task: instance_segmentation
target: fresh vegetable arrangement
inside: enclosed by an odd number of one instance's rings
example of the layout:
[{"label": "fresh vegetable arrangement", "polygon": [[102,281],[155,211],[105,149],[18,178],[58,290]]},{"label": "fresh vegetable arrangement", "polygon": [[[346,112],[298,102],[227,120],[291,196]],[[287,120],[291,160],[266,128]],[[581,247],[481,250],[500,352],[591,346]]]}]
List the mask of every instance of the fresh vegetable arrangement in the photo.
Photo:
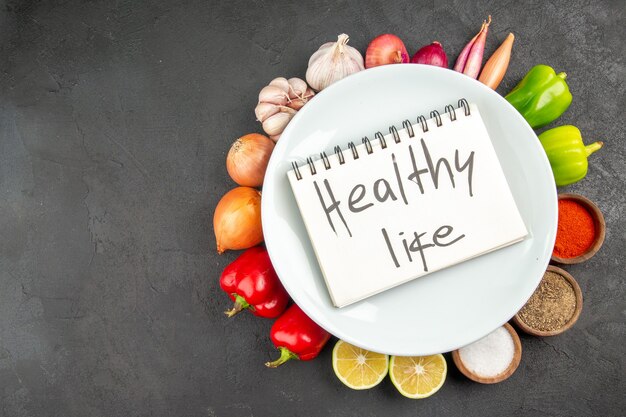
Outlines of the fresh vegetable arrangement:
[{"label": "fresh vegetable arrangement", "polygon": [[[382,65],[399,64],[415,64],[430,65],[448,69],[448,57],[441,42],[435,41],[421,47],[410,57],[404,42],[396,35],[385,33],[371,40],[363,54],[348,44],[349,36],[341,33],[334,42],[323,43],[310,57],[304,79],[277,77],[261,88],[254,113],[266,135],[253,133],[242,136],[232,144],[226,160],[227,171],[237,186],[224,195],[215,209],[213,223],[218,254],[230,250],[246,250],[223,271],[220,280],[221,287],[235,305],[225,313],[230,317],[246,309],[256,316],[275,319],[269,337],[280,353],[279,358],[265,365],[274,368],[292,359],[307,361],[317,357],[332,336],[306,315],[296,304],[292,304],[273,267],[266,249],[262,246],[261,201],[263,180],[274,145],[295,114],[321,91],[336,82],[357,72]],[[380,383],[388,373],[392,382],[405,397],[424,398],[433,394],[443,385],[447,372],[446,360],[441,354],[424,357],[392,357],[364,350],[340,340],[333,349],[333,368],[340,381],[354,389],[368,389]],[[572,103],[572,97],[563,72],[557,74],[549,65],[535,65],[504,98],[518,110],[532,128],[541,128],[558,119]],[[570,184],[585,178],[588,167],[587,157],[602,147],[602,141],[585,146],[579,130],[573,126],[561,126],[540,133],[539,140],[550,162],[557,187]],[[504,78],[511,59],[515,36],[510,32],[483,66],[483,58],[492,19],[490,15],[482,24],[480,29],[457,56],[453,69],[495,90]]]}]

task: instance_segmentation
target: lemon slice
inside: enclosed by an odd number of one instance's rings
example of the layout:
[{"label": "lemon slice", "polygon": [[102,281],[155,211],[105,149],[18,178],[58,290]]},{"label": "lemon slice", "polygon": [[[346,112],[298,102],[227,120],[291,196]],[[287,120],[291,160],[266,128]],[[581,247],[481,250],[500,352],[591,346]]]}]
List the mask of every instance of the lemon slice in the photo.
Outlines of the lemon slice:
[{"label": "lemon slice", "polygon": [[392,356],[390,362],[390,368],[389,372],[391,381],[402,395],[409,398],[418,399],[429,397],[440,389],[446,379],[447,369],[447,365],[444,357],[440,354],[435,355],[407,357],[397,356]]},{"label": "lemon slice", "polygon": [[339,340],[334,347],[332,355],[333,369],[340,381],[350,388],[357,390],[369,389],[377,385],[384,379],[388,372],[389,362],[389,357],[386,355],[368,351],[352,345],[346,342]]}]

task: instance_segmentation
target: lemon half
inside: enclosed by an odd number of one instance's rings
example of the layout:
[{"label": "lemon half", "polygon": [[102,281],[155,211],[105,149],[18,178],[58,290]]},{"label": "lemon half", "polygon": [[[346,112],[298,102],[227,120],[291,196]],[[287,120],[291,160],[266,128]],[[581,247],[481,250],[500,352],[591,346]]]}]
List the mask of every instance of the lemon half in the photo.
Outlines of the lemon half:
[{"label": "lemon half", "polygon": [[377,385],[384,379],[388,372],[389,366],[389,359],[388,355],[372,352],[352,345],[346,342],[339,340],[334,347],[332,354],[333,369],[340,381],[350,388],[357,390],[369,389]]},{"label": "lemon half", "polygon": [[401,394],[408,398],[417,399],[425,398],[430,396],[439,390],[445,381],[447,372],[447,366],[445,358],[440,354],[435,355],[407,357],[397,356],[392,356],[390,362],[390,368],[389,372],[391,381]]}]

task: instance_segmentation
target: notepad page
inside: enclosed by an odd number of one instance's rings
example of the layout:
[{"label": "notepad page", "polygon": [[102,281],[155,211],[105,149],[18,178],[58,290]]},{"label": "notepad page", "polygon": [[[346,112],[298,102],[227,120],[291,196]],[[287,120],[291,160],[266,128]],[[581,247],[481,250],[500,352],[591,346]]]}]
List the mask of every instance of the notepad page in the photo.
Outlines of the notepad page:
[{"label": "notepad page", "polygon": [[353,150],[344,148],[341,154],[328,155],[328,161],[320,159],[288,172],[288,177],[332,300],[336,307],[345,306],[413,279],[520,241],[527,235],[527,230],[516,206],[477,106],[471,104],[469,117],[457,110],[455,121],[446,113],[441,116],[441,126],[436,125],[436,119],[428,119],[428,131],[424,132],[421,124],[412,125],[413,138],[406,129],[399,129],[397,138],[390,134],[384,136],[384,142],[372,140],[370,149],[362,143]]}]

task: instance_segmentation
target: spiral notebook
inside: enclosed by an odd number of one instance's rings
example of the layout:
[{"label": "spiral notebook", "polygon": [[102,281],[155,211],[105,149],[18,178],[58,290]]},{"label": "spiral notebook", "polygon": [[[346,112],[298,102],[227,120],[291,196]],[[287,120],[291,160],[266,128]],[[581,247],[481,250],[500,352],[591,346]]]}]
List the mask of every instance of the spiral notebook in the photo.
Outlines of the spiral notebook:
[{"label": "spiral notebook", "polygon": [[351,141],[345,148],[337,147],[329,154],[323,152],[302,162],[292,162],[292,169],[287,174],[333,304],[342,307],[414,279],[521,241],[528,233],[512,195],[477,106],[461,99],[458,107],[446,106],[445,112],[432,111],[428,120],[421,115],[415,123],[405,119],[401,128],[390,126],[388,134],[376,133],[372,138],[364,137],[359,145]]}]

